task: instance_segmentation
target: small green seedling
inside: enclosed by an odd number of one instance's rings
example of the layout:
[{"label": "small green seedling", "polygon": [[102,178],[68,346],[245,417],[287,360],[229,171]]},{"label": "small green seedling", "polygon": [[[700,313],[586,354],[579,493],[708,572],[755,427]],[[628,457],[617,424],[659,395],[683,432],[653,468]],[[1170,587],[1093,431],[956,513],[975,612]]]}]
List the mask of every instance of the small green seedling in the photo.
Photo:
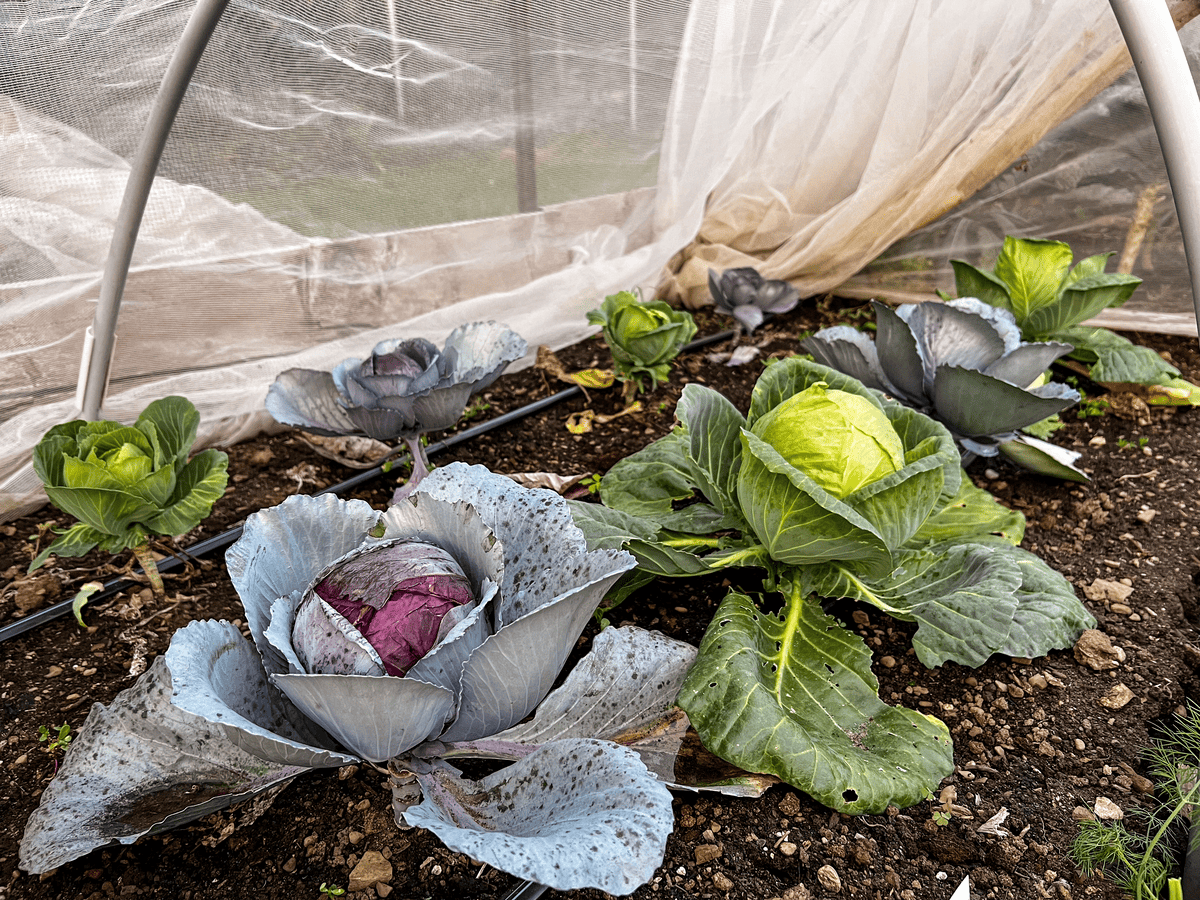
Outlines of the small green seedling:
[{"label": "small green seedling", "polygon": [[1132,447],[1142,448],[1146,447],[1150,439],[1146,437],[1139,437],[1136,442],[1128,440],[1124,438],[1119,438],[1117,444],[1119,449],[1124,449]]},{"label": "small green seedling", "polygon": [[1097,398],[1084,398],[1079,403],[1076,412],[1077,418],[1082,419],[1102,416],[1109,410],[1109,403],[1105,400]]},{"label": "small green seedling", "polygon": [[942,827],[948,825],[951,820],[951,814],[943,809],[938,809],[933,811],[932,816],[932,820],[937,826]]},{"label": "small green seedling", "polygon": [[461,421],[468,421],[483,415],[491,409],[491,404],[481,399],[478,399],[465,409],[460,418]]},{"label": "small green seedling", "polygon": [[600,490],[602,476],[598,473],[593,473],[581,479],[580,484],[585,487],[590,495],[597,495]]},{"label": "small green seedling", "polygon": [[49,727],[44,725],[39,728],[38,735],[39,741],[47,744],[44,750],[52,755],[56,755],[66,749],[72,740],[71,728],[65,721],[62,725]]},{"label": "small green seedling", "polygon": [[38,740],[46,745],[42,749],[50,755],[54,761],[55,774],[57,774],[58,766],[58,758],[60,754],[66,751],[73,738],[69,723],[64,723],[57,726],[41,726],[38,731]]},{"label": "small green seedling", "polygon": [[323,897],[330,898],[343,895],[347,892],[340,885],[322,882],[319,888],[319,892]]}]

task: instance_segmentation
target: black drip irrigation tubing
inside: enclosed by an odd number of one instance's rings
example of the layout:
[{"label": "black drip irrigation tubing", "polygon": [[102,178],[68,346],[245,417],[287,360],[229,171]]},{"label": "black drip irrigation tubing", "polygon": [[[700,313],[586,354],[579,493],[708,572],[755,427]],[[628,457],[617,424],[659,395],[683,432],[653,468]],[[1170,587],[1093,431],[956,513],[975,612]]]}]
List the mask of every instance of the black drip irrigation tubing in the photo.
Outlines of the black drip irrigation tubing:
[{"label": "black drip irrigation tubing", "polygon": [[[432,456],[459,444],[573,398],[583,392],[579,386],[573,386],[450,436],[426,448],[427,455]],[[0,627],[0,643],[18,636],[66,615],[72,611],[73,600],[65,600]],[[240,537],[244,526],[238,525],[218,535],[200,541],[183,550],[186,557],[200,558],[231,545]],[[385,474],[384,464],[365,471],[317,493],[343,494]],[[94,606],[137,584],[133,579],[117,578],[105,583],[100,590],[89,599],[89,606]],[[697,339],[684,346],[680,352],[691,352],[735,336],[736,331],[730,330]],[[158,563],[159,572],[169,572],[185,564],[184,556],[171,555]]]}]

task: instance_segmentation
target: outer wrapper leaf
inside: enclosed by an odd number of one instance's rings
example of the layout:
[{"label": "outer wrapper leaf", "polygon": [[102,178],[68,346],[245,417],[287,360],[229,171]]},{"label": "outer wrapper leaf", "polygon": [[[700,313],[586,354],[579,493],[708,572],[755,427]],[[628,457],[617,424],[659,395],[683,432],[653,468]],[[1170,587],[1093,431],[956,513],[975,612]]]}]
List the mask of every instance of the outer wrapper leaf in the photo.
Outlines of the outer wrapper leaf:
[{"label": "outer wrapper leaf", "polygon": [[1026,522],[1023,513],[1003,506],[990,493],[975,486],[968,477],[963,477],[958,492],[951,501],[927,520],[913,537],[909,546],[914,549],[927,544],[951,540],[964,541],[976,536],[995,535],[1014,545],[1019,544],[1024,536]]},{"label": "outer wrapper leaf", "polygon": [[52,554],[64,557],[73,557],[85,555],[102,542],[107,536],[83,523],[79,522],[69,528],[34,558],[27,570],[30,573],[41,567]]},{"label": "outer wrapper leaf", "polygon": [[690,440],[682,430],[676,430],[613,465],[601,479],[601,496],[605,505],[630,515],[650,519],[662,527],[664,521],[671,521],[674,502],[689,499],[695,495],[697,478],[689,454]]},{"label": "outer wrapper leaf", "polygon": [[186,462],[192,446],[195,442],[200,418],[199,413],[191,402],[181,396],[169,396],[150,403],[139,416],[134,426],[142,430],[146,423],[151,423],[162,452],[171,465],[177,468]]},{"label": "outer wrapper leaf", "polygon": [[1022,582],[1017,592],[1018,604],[1007,639],[995,651],[1013,657],[1037,658],[1054,649],[1062,649],[1072,646],[1084,630],[1095,627],[1095,620],[1078,599],[1070,583],[1034,554],[1019,548],[1006,546],[997,539],[993,544],[1019,567]]},{"label": "outer wrapper leaf", "polygon": [[560,891],[593,888],[624,896],[648,881],[661,862],[673,823],[670,792],[651,775],[633,751],[605,741],[570,739],[550,743],[510,766],[477,782],[461,779],[441,768],[417,776],[426,800],[403,813],[407,824],[432,830],[448,847],[499,869]]},{"label": "outer wrapper leaf", "polygon": [[891,569],[890,551],[883,537],[869,521],[844,502],[827,493],[813,480],[790,464],[768,444],[744,429],[741,434],[743,449],[743,462],[739,475],[738,492],[743,511],[756,537],[766,548],[772,559],[788,565],[806,565],[834,559],[855,560],[873,568]]},{"label": "outer wrapper leaf", "polygon": [[746,427],[746,420],[730,401],[717,392],[694,384],[685,385],[675,412],[686,432],[688,457],[693,464],[693,472],[701,478],[700,488],[705,497],[724,515],[734,520],[741,518],[737,502],[737,478],[741,463],[741,455],[738,451],[738,440],[741,429]]},{"label": "outer wrapper leaf", "polygon": [[1021,583],[1021,573],[1017,564],[1003,553],[1002,547],[963,544],[934,546],[924,551],[900,554],[896,569],[888,575],[869,577],[836,562],[804,572],[806,583],[818,594],[829,597],[846,597],[871,604],[895,617],[920,624],[912,640],[919,660],[931,669],[949,660],[974,667],[981,665],[1007,640],[1018,603],[1016,592]]},{"label": "outer wrapper leaf", "polygon": [[830,367],[796,357],[783,360],[766,368],[753,389],[747,421],[750,427],[771,410],[794,395],[819,382],[824,382],[829,388],[843,391],[864,397],[882,409],[883,405],[878,396],[857,380]]},{"label": "outer wrapper leaf", "polygon": [[1093,317],[1106,308],[1120,306],[1126,302],[1143,280],[1131,275],[1099,272],[1079,278],[1063,291],[1057,302],[1033,312],[1020,324],[1023,332],[1032,335],[1053,335]]},{"label": "outer wrapper leaf", "polygon": [[975,267],[961,260],[950,260],[956,282],[956,292],[959,297],[974,297],[996,307],[1012,311],[1012,304],[1006,284],[992,273]]},{"label": "outer wrapper leaf", "polygon": [[286,782],[306,769],[269,764],[240,750],[227,740],[219,727],[171,706],[172,682],[163,656],[159,656],[134,686],[120,693],[109,706],[95,704],[71,746],[55,779],[47,788],[21,839],[21,867],[34,874],[46,872],[110,843],[130,844],[143,835],[166,831]]},{"label": "outer wrapper leaf", "polygon": [[1107,329],[1077,326],[1059,331],[1054,337],[1072,344],[1077,349],[1070,355],[1091,365],[1090,377],[1099,382],[1120,382],[1153,384],[1162,383],[1179,375],[1179,370],[1149,348],[1137,345]]},{"label": "outer wrapper leaf", "polygon": [[1016,438],[1000,442],[997,450],[1011,461],[1035,473],[1072,481],[1087,483],[1090,479],[1087,474],[1075,466],[1075,462],[1081,457],[1080,453],[1025,434],[1018,434]]},{"label": "outer wrapper leaf", "polygon": [[886,706],[877,696],[878,684],[870,670],[870,650],[792,585],[782,617],[760,613],[748,596],[730,592],[716,613],[678,698],[704,743],[714,753],[747,770],[772,773],[832,808],[846,813],[882,812],[890,803],[904,808],[926,797],[953,768],[952,745],[947,729],[937,720],[906,709]]}]

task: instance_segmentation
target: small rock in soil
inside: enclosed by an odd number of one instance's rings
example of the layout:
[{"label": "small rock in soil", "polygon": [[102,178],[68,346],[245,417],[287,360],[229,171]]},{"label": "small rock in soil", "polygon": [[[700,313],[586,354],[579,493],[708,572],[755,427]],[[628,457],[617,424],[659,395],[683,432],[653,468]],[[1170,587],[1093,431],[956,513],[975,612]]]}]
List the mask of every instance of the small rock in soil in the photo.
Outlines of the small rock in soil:
[{"label": "small rock in soil", "polygon": [[1118,683],[1112,687],[1104,697],[1100,698],[1099,703],[1106,708],[1116,710],[1120,709],[1127,705],[1133,698],[1134,694],[1126,685]]},{"label": "small rock in soil", "polygon": [[1106,633],[1095,629],[1088,629],[1083,632],[1074,647],[1074,656],[1078,662],[1096,671],[1102,671],[1115,668],[1126,660],[1126,654],[1122,647],[1114,646]]},{"label": "small rock in soil", "polygon": [[363,856],[350,874],[348,890],[352,892],[364,890],[374,886],[379,883],[389,883],[393,875],[393,869],[391,864],[379,851],[369,850]]},{"label": "small rock in soil", "polygon": [[837,893],[841,891],[842,883],[838,872],[831,865],[825,865],[818,869],[817,876],[818,880],[823,887],[830,892]]},{"label": "small rock in soil", "polygon": [[1117,581],[1095,578],[1091,585],[1084,587],[1084,592],[1088,599],[1101,602],[1123,602],[1133,593],[1133,588]]}]

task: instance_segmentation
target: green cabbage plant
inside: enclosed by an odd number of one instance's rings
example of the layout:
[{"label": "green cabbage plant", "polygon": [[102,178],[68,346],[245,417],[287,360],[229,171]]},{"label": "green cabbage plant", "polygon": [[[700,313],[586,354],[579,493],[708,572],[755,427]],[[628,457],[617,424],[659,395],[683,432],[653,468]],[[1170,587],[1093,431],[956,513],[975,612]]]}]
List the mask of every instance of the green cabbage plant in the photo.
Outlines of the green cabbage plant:
[{"label": "green cabbage plant", "polygon": [[747,416],[716,391],[694,384],[686,386],[676,409],[679,425],[672,433],[616,464],[601,480],[602,505],[576,502],[572,511],[593,547],[626,548],[638,559],[640,576],[687,577],[745,565],[763,569],[765,598],[732,591],[718,609],[678,699],[708,749],[746,770],[774,774],[841,812],[876,812],[924,799],[953,767],[948,729],[937,719],[880,701],[867,646],[824,610],[821,599],[848,598],[917,626],[912,642],[919,661],[931,667],[953,662],[975,667],[996,653],[1031,658],[1068,645],[1093,621],[1063,577],[1019,547],[1025,521],[965,478],[955,440],[943,425],[828,367],[796,357],[767,367],[754,389]]},{"label": "green cabbage plant", "polygon": [[144,570],[156,594],[164,594],[162,581],[150,549],[151,536],[180,536],[197,526],[209,513],[226,488],[228,455],[212,448],[190,456],[200,417],[190,400],[173,395],[150,403],[131,427],[112,421],[72,421],[52,427],[33,450],[33,468],[43,483],[50,502],[80,521],[64,531],[31,562],[30,572],[42,566],[51,554],[67,557],[84,555],[96,547],[115,554],[129,549]]},{"label": "green cabbage plant", "polygon": [[1061,341],[1075,347],[1069,357],[1087,365],[1090,378],[1098,382],[1124,382],[1157,386],[1151,400],[1162,404],[1200,402],[1196,397],[1197,387],[1179,378],[1181,372],[1148,347],[1139,346],[1107,329],[1081,324],[1107,308],[1122,306],[1143,281],[1133,275],[1104,272],[1110,253],[1095,254],[1074,265],[1070,246],[1060,241],[1006,237],[993,271],[983,270],[961,260],[951,260],[959,296],[976,297],[992,305],[1012,312],[1026,341]]},{"label": "green cabbage plant", "polygon": [[611,351],[617,376],[626,386],[627,400],[634,391],[644,391],[643,376],[650,376],[649,388],[669,379],[669,364],[695,335],[697,328],[692,316],[686,311],[676,310],[663,301],[642,302],[632,293],[623,291],[607,297],[601,307],[586,314],[589,323],[602,326],[603,336]]}]

